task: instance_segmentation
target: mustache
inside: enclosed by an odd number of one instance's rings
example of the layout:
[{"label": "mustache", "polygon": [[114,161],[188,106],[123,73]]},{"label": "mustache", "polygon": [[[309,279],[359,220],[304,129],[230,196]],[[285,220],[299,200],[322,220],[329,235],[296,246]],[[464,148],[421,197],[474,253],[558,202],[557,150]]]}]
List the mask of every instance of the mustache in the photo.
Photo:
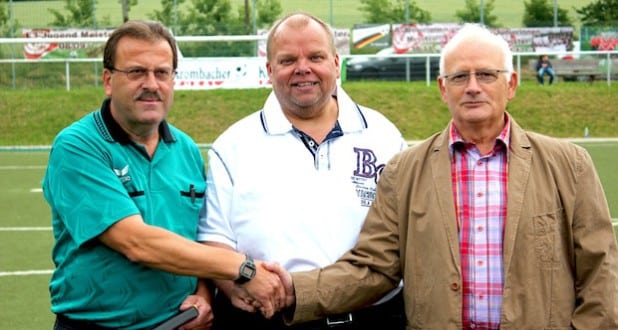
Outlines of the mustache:
[{"label": "mustache", "polygon": [[163,99],[161,95],[160,95],[158,91],[154,91],[144,90],[134,99],[139,100],[151,100],[162,101]]}]

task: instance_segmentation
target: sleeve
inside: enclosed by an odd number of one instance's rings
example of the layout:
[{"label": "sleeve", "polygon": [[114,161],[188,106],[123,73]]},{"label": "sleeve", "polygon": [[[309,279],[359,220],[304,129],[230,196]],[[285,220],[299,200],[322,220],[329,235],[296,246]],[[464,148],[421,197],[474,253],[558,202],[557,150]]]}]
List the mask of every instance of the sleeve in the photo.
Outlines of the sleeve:
[{"label": "sleeve", "polygon": [[202,242],[207,241],[222,243],[236,249],[236,243],[230,220],[233,189],[233,180],[225,163],[221,156],[213,146],[208,152],[208,165],[207,180],[206,197],[204,201],[205,205],[202,209],[198,230],[197,240]]},{"label": "sleeve", "polygon": [[399,157],[395,156],[386,167],[379,182],[376,197],[370,208],[356,246],[335,263],[322,269],[296,273],[292,274],[296,298],[296,308],[292,317],[286,316],[286,321],[290,323],[304,322],[333,314],[347,312],[361,308],[374,302],[388,292],[396,287],[401,279],[399,241],[396,187],[397,177],[397,161]]},{"label": "sleeve", "polygon": [[603,189],[588,152],[582,148],[578,148],[576,167],[577,174],[576,191],[573,219],[573,235],[575,254],[575,276],[576,304],[572,319],[573,327],[577,329],[591,328],[600,329],[618,329],[618,255],[615,237],[607,203]]},{"label": "sleeve", "polygon": [[44,182],[44,193],[54,213],[61,216],[63,225],[78,245],[82,244],[96,237],[117,221],[131,215],[139,214],[139,210],[128,194],[126,189],[118,178],[112,167],[111,160],[111,155],[91,141],[87,142],[80,137],[68,134],[63,134],[58,137],[54,143],[50,155]]}]

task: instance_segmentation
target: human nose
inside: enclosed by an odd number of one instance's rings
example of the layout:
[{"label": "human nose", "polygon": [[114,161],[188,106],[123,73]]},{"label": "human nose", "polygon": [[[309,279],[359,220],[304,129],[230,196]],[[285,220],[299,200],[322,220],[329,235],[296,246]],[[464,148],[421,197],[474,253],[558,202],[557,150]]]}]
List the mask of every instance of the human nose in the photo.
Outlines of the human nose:
[{"label": "human nose", "polygon": [[143,79],[142,85],[147,89],[154,89],[158,88],[159,84],[159,80],[156,78],[155,73],[153,70],[148,70],[146,73],[145,77]]},{"label": "human nose", "polygon": [[311,70],[309,62],[307,59],[300,59],[296,62],[295,73],[296,74],[306,74],[310,72]]},{"label": "human nose", "polygon": [[466,91],[469,93],[476,93],[480,91],[480,83],[477,78],[475,73],[470,72],[468,76],[468,78],[466,82]]}]

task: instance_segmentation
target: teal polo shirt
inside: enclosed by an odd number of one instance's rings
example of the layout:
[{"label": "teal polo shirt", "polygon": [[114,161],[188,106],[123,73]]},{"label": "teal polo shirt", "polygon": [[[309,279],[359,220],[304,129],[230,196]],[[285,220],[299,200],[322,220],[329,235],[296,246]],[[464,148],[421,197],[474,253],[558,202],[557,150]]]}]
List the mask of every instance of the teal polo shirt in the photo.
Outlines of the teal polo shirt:
[{"label": "teal polo shirt", "polygon": [[116,222],[131,215],[140,214],[147,224],[163,228],[195,241],[205,188],[204,164],[200,150],[189,136],[164,121],[159,128],[161,140],[151,160],[144,148],[133,142],[112,118],[107,98],[99,110],[89,114],[60,132],[53,143],[43,184],[44,195],[51,208],[53,229],[55,240],[52,255],[56,267],[50,282],[52,312],[61,314],[72,319],[90,321],[104,327],[134,329],[152,327],[176,313],[182,301],[196,290],[196,278],[171,274],[131,262],[126,257],[102,244],[96,237]]}]

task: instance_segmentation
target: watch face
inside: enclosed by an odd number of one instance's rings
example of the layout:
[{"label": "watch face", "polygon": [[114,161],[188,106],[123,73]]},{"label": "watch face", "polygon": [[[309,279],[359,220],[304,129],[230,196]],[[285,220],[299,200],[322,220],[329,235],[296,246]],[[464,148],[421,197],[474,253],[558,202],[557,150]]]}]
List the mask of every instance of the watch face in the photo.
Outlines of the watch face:
[{"label": "watch face", "polygon": [[242,284],[247,282],[252,279],[255,275],[256,271],[256,267],[251,257],[247,256],[246,260],[242,263],[239,269],[239,277],[234,281],[238,284]]},{"label": "watch face", "polygon": [[244,264],[242,268],[241,266],[241,275],[252,279],[255,274],[256,270],[253,264]]}]

